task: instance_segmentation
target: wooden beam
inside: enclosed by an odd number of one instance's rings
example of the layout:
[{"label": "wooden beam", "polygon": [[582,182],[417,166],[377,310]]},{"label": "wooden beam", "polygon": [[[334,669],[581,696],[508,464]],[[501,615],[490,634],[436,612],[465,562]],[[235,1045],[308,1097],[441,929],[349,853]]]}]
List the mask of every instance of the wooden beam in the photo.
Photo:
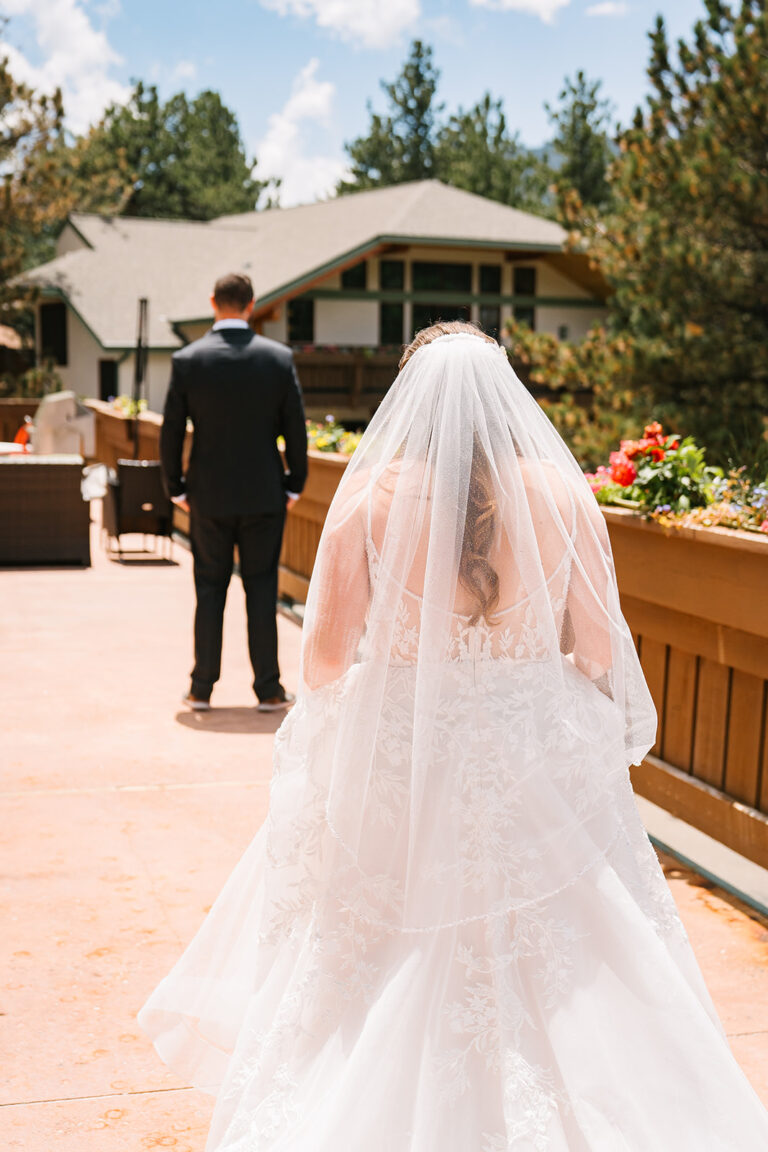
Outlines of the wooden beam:
[{"label": "wooden beam", "polygon": [[768,817],[752,808],[729,797],[717,789],[696,779],[653,756],[648,756],[642,764],[631,769],[632,784],[637,793],[763,867],[768,867]]},{"label": "wooden beam", "polygon": [[729,666],[755,676],[765,676],[768,669],[768,638],[723,624],[719,624],[701,615],[694,615],[627,595],[621,595],[621,602],[623,612],[632,630],[640,635],[722,665]]}]

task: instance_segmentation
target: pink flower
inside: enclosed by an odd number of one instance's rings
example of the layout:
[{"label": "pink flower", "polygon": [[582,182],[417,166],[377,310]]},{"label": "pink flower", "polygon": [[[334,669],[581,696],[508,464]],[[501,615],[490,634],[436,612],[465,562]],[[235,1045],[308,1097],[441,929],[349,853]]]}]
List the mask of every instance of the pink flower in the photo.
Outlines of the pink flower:
[{"label": "pink flower", "polygon": [[599,465],[595,473],[586,473],[586,478],[590,486],[593,493],[596,493],[612,481],[611,475],[609,471],[604,465]]},{"label": "pink flower", "polygon": [[763,521],[759,527],[760,531],[768,534],[768,518]]}]

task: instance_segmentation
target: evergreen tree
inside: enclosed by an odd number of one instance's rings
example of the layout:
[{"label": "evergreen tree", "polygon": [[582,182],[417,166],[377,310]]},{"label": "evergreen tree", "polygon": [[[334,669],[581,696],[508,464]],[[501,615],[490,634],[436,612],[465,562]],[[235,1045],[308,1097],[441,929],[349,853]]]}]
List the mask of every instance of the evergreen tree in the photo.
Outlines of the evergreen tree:
[{"label": "evergreen tree", "polygon": [[742,0],[738,8],[715,0],[706,0],[706,17],[695,25],[691,43],[679,41],[677,63],[671,61],[664,24],[660,17],[651,36],[652,52],[649,73],[653,91],[646,109],[637,111],[633,126],[620,138],[620,155],[613,168],[614,210],[601,218],[571,201],[571,220],[582,227],[590,252],[613,288],[613,329],[626,332],[635,344],[639,379],[651,387],[659,416],[698,436],[724,459],[728,454],[745,455],[765,437],[768,395],[768,13],[762,0]]},{"label": "evergreen tree", "polygon": [[84,137],[78,140],[63,161],[73,169],[73,196],[79,207],[88,208],[93,179],[103,179],[108,172],[120,175],[116,183],[113,209],[118,215],[206,220],[219,215],[254,210],[267,183],[254,178],[255,163],[247,160],[235,115],[225,106],[217,92],[204,91],[191,101],[181,92],[162,104],[155,87],[138,83],[126,105],[110,105],[100,122]]},{"label": "evergreen tree", "polygon": [[388,98],[389,109],[386,115],[375,114],[369,104],[371,120],[368,134],[345,145],[350,158],[351,177],[339,184],[338,191],[342,193],[404,182],[432,178],[436,173],[436,119],[442,109],[435,101],[439,72],[433,65],[431,48],[419,40],[413,40],[408,57],[400,74],[393,83],[382,82],[382,87]]},{"label": "evergreen tree", "polygon": [[584,205],[604,206],[608,199],[607,168],[613,152],[608,131],[611,121],[611,103],[600,96],[601,81],[589,81],[582,71],[578,71],[574,80],[567,77],[558,98],[559,104],[555,107],[545,104],[549,118],[555,129],[552,147],[562,161],[557,173],[558,188],[575,190]]},{"label": "evergreen tree", "polygon": [[543,214],[551,214],[554,206],[547,190],[553,179],[553,173],[543,161],[522,146],[517,135],[509,133],[501,100],[487,93],[476,105],[467,111],[460,109],[438,130],[436,152],[436,169],[440,178],[455,186],[518,208]]},{"label": "evergreen tree", "polygon": [[60,92],[51,97],[41,96],[12,76],[7,58],[0,58],[0,240],[0,323],[28,328],[27,310],[32,298],[30,292],[10,283],[30,262],[36,239],[62,212],[64,190],[54,155],[62,134],[63,111]]}]

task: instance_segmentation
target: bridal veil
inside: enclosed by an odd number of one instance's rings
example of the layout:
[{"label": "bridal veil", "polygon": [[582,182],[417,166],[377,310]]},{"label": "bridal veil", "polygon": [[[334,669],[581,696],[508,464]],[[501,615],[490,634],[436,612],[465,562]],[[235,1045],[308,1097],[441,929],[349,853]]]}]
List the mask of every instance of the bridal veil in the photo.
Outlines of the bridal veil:
[{"label": "bridal veil", "polygon": [[306,610],[301,689],[303,723],[292,719],[290,741],[312,769],[306,783],[322,797],[326,821],[339,844],[344,886],[353,884],[373,921],[404,931],[429,930],[522,907],[567,884],[606,850],[615,832],[612,783],[645,754],[655,738],[655,713],[620,605],[604,519],[577,464],[496,343],[465,332],[442,335],[411,356],[376,414],[343,477],[323,532]]},{"label": "bridal veil", "polygon": [[619,601],[605,522],[575,462],[496,344],[466,332],[446,334],[413,352],[376,415],[342,478],[323,531],[306,608],[298,701],[277,734],[269,813],[190,946],[139,1014],[161,1055],[185,1080],[217,1095],[208,1152],[705,1152],[758,1152],[768,1146],[768,1118],[730,1052],[632,797],[627,766],[643,757],[654,739],[655,715]]}]

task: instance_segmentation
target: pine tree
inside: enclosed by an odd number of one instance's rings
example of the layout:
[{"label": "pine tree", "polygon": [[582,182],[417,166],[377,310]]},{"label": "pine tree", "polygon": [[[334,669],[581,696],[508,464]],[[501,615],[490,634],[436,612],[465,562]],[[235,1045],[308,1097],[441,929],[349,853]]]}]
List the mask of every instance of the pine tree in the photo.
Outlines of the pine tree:
[{"label": "pine tree", "polygon": [[138,83],[126,105],[111,105],[95,128],[75,142],[62,162],[72,168],[73,198],[81,208],[89,208],[94,181],[103,180],[110,172],[115,176],[113,212],[133,216],[206,220],[222,214],[252,211],[267,184],[254,177],[255,162],[247,161],[235,114],[223,104],[218,92],[204,91],[191,101],[182,92],[161,103],[156,87]]},{"label": "pine tree", "polygon": [[0,226],[0,323],[25,328],[32,294],[18,285],[9,282],[27,266],[37,238],[61,213],[65,192],[54,156],[62,134],[63,110],[60,91],[51,96],[39,95],[13,77],[7,59],[0,58]]},{"label": "pine tree", "polygon": [[569,189],[575,191],[584,205],[605,206],[609,196],[607,169],[613,151],[608,130],[611,122],[611,103],[600,96],[601,82],[588,80],[583,71],[578,71],[574,80],[566,77],[556,108],[545,103],[545,109],[556,131],[552,144],[553,149],[562,162],[557,173],[557,184],[561,190]]},{"label": "pine tree", "polygon": [[382,87],[388,98],[389,108],[387,115],[375,114],[369,104],[370,124],[368,133],[347,144],[346,150],[350,158],[351,177],[339,184],[338,191],[342,193],[404,182],[432,178],[436,173],[436,119],[443,107],[434,102],[440,73],[433,65],[431,48],[420,40],[414,40],[407,59],[400,74],[393,83],[382,82]]},{"label": "pine tree", "polygon": [[659,416],[698,436],[722,458],[749,454],[765,435],[768,406],[768,128],[768,14],[762,0],[743,0],[737,9],[718,0],[706,0],[706,17],[695,25],[690,43],[679,41],[676,63],[671,60],[664,22],[659,18],[651,35],[651,95],[647,108],[637,110],[633,126],[620,138],[620,154],[612,171],[613,211],[600,217],[571,200],[570,215],[590,253],[612,286],[613,327],[635,343],[638,380],[651,388]]},{"label": "pine tree", "polygon": [[460,109],[438,131],[436,151],[436,168],[440,178],[455,186],[518,208],[543,214],[551,214],[555,205],[548,191],[554,173],[537,156],[522,146],[517,135],[509,132],[501,100],[487,93],[476,105],[467,111]]}]

